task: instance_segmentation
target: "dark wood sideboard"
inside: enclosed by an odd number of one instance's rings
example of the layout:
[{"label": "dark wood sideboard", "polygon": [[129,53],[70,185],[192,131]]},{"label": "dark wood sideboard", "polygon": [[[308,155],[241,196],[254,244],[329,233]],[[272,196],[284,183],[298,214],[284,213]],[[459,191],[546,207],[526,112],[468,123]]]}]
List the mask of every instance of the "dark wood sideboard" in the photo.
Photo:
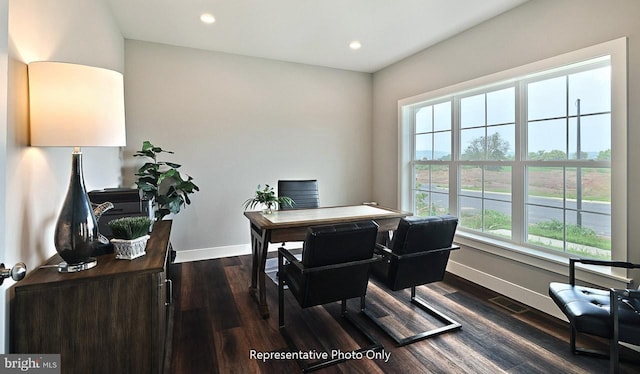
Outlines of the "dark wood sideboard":
[{"label": "dark wood sideboard", "polygon": [[[162,221],[155,224],[146,248],[147,255],[134,260],[116,260],[114,254],[98,256],[98,265],[93,269],[71,274],[61,274],[54,268],[41,268],[30,271],[27,277],[11,287],[10,348],[12,353],[60,353],[62,373],[162,373],[165,360],[165,344],[168,334],[169,318],[171,303],[171,282],[169,277],[171,221]],[[57,264],[62,260],[56,253],[46,264]]]}]

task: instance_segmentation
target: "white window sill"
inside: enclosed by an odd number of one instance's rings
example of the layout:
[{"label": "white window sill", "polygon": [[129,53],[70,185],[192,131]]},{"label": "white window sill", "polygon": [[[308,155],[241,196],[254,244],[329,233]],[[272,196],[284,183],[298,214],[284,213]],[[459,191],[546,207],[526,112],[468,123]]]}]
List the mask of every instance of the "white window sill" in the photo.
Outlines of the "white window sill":
[{"label": "white window sill", "polygon": [[[568,282],[569,264],[569,259],[565,257],[514,244],[494,238],[479,235],[464,231],[458,230],[454,242],[463,247],[483,251],[498,256],[522,263],[567,277]],[[617,269],[603,266],[585,265],[577,263],[576,266],[576,279],[596,285],[607,285],[603,287],[624,288],[633,288],[633,280],[626,277],[625,269]]]}]

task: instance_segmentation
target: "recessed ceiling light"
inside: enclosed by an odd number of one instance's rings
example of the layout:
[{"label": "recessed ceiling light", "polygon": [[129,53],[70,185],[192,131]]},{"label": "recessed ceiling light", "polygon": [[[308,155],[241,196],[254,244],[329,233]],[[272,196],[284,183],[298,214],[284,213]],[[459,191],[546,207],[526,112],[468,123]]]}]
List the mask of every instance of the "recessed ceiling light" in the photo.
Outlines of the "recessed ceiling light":
[{"label": "recessed ceiling light", "polygon": [[357,50],[361,48],[361,46],[362,46],[360,42],[356,40],[353,40],[349,45],[349,47],[353,50]]},{"label": "recessed ceiling light", "polygon": [[215,18],[212,14],[208,13],[203,13],[200,17],[200,19],[203,23],[208,24],[212,24],[215,22]]}]

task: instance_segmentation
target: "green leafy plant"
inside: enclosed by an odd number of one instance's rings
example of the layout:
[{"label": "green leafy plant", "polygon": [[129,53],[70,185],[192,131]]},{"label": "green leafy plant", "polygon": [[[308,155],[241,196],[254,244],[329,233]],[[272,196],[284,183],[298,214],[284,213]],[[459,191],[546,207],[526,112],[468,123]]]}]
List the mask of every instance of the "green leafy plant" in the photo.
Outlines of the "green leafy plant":
[{"label": "green leafy plant", "polygon": [[175,214],[179,213],[181,208],[191,203],[189,195],[199,191],[199,187],[193,182],[193,178],[188,175],[186,181],[178,170],[182,165],[164,161],[158,161],[158,156],[162,153],[174,154],[174,152],[163,149],[154,145],[148,141],[144,141],[141,150],[137,151],[133,156],[151,159],[138,169],[136,185],[146,199],[153,199],[155,206],[155,216],[156,220],[160,220],[167,215],[172,213]]},{"label": "green leafy plant", "polygon": [[118,239],[131,240],[147,235],[151,224],[152,220],[147,217],[123,217],[110,221],[108,224],[113,234],[114,238]]},{"label": "green leafy plant", "polygon": [[277,205],[282,206],[293,206],[294,202],[291,198],[284,196],[277,197],[272,187],[266,184],[263,189],[260,184],[257,187],[255,196],[246,200],[243,204],[245,210],[249,209],[253,209],[260,204],[262,204],[266,206],[269,211]]}]

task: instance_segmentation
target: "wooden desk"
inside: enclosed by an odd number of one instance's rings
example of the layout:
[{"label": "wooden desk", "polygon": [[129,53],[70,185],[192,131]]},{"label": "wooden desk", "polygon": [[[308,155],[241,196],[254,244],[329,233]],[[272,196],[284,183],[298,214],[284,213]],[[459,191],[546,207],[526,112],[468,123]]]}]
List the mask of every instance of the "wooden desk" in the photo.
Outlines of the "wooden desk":
[{"label": "wooden desk", "polygon": [[307,229],[312,226],[345,223],[366,220],[374,220],[379,226],[380,232],[395,230],[401,218],[411,214],[386,208],[363,205],[351,206],[275,211],[271,214],[267,215],[257,211],[248,212],[244,213],[250,222],[252,254],[252,277],[250,290],[257,300],[260,312],[264,318],[269,318],[269,309],[266,302],[265,283],[265,266],[268,244],[304,240],[306,236]]},{"label": "wooden desk", "polygon": [[[168,279],[171,221],[162,221],[155,224],[146,248],[147,255],[134,260],[116,260],[114,253],[99,256],[97,266],[89,270],[69,274],[59,273],[56,268],[41,268],[32,270],[24,280],[17,283],[11,288],[11,353],[60,353],[62,373],[160,373],[163,368],[165,341],[168,331],[167,314],[170,303],[170,283]],[[56,265],[62,259],[56,254],[45,264]]]}]

